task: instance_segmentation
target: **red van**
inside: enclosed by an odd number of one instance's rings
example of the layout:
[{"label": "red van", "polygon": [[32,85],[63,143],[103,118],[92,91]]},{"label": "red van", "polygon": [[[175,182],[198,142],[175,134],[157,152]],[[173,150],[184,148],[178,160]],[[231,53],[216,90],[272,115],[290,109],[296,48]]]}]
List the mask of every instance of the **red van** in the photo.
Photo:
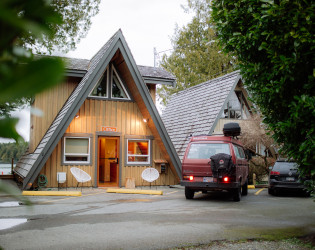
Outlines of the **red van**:
[{"label": "red van", "polygon": [[181,185],[185,187],[185,193],[186,199],[193,199],[195,192],[200,191],[204,192],[218,190],[228,190],[232,195],[234,201],[240,201],[242,195],[247,195],[248,190],[247,188],[248,182],[249,164],[246,158],[243,146],[235,137],[240,134],[240,128],[238,123],[229,123],[225,125],[223,130],[224,136],[196,136],[191,138],[186,150],[185,153],[182,164],[182,178]]}]

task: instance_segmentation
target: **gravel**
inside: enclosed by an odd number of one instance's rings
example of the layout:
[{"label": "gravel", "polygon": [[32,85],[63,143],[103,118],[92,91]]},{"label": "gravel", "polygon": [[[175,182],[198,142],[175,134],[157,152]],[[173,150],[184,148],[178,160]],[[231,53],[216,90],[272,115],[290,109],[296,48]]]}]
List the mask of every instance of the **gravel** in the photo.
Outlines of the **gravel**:
[{"label": "gravel", "polygon": [[262,250],[260,249],[267,250],[282,250],[295,249],[304,250],[315,249],[315,246],[308,241],[303,241],[295,239],[287,239],[289,240],[272,241],[256,240],[258,241],[253,240],[249,240],[244,242],[234,241],[233,242],[229,241],[228,242],[224,241],[219,241],[206,245],[197,246],[193,246],[182,248],[177,249],[190,250],[192,249],[197,250],[241,250],[239,249],[246,250]]}]

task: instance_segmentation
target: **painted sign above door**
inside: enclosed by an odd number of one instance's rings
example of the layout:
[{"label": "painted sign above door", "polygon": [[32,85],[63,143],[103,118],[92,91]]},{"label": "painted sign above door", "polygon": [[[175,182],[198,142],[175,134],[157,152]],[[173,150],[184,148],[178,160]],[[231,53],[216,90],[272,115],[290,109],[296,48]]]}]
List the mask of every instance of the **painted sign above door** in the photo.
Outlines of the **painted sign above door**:
[{"label": "painted sign above door", "polygon": [[116,127],[102,126],[101,127],[101,131],[104,132],[104,131],[107,132],[117,132],[117,128]]}]

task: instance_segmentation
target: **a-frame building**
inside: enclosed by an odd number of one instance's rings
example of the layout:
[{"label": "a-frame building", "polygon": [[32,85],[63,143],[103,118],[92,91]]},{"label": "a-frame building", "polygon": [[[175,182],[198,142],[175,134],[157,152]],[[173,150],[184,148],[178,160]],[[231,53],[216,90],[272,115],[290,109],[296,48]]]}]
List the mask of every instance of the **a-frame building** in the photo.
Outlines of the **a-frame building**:
[{"label": "a-frame building", "polygon": [[[44,175],[47,179],[47,187],[57,187],[57,172],[67,172],[67,187],[76,186],[77,182],[70,173],[70,168],[74,166],[81,168],[91,176],[93,185],[97,187],[108,186],[124,186],[128,178],[133,178],[136,185],[149,185],[141,180],[141,173],[145,168],[152,167],[157,169],[160,173],[160,178],[156,181],[155,185],[170,185],[178,183],[181,173],[180,161],[156,108],[152,98],[156,83],[173,84],[174,79],[168,77],[167,73],[159,74],[159,69],[151,69],[152,75],[147,72],[149,68],[137,66],[120,29],[98,52],[91,60],[72,60],[72,67],[68,68],[67,80],[57,87],[36,97],[33,106],[40,109],[45,113],[43,117],[31,116],[31,133],[29,153],[22,157],[14,169],[14,173],[23,184],[23,190],[36,186],[39,175]],[[143,72],[148,73],[144,77]]]}]

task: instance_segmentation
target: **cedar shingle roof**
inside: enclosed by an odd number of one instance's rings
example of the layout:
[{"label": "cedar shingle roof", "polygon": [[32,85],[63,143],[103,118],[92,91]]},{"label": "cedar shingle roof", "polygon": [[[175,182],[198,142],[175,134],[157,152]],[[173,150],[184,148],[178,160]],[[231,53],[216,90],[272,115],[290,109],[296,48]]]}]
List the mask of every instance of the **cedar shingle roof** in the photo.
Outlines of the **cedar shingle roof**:
[{"label": "cedar shingle roof", "polygon": [[214,128],[223,111],[223,107],[230,93],[235,87],[240,78],[239,70],[223,76],[200,84],[179,92],[173,95],[167,105],[162,117],[164,123],[169,135],[178,154],[180,159],[182,160],[184,154],[191,135],[199,135],[212,134]]},{"label": "cedar shingle roof", "polygon": [[176,77],[172,74],[164,69],[165,68],[158,67],[142,66],[138,65],[138,68],[142,76],[145,77],[159,78],[173,80],[175,81],[176,79]]},{"label": "cedar shingle roof", "polygon": [[[139,66],[140,65],[137,66],[139,70],[141,75],[145,81],[145,82],[152,83],[168,84],[172,85],[175,83],[176,79],[174,75],[167,71],[163,68],[157,67],[143,66]],[[83,72],[88,70],[90,65],[90,60],[86,59],[70,58],[66,58],[66,57],[62,59],[64,60],[66,64],[66,68],[69,70],[75,71],[79,71]]]}]

